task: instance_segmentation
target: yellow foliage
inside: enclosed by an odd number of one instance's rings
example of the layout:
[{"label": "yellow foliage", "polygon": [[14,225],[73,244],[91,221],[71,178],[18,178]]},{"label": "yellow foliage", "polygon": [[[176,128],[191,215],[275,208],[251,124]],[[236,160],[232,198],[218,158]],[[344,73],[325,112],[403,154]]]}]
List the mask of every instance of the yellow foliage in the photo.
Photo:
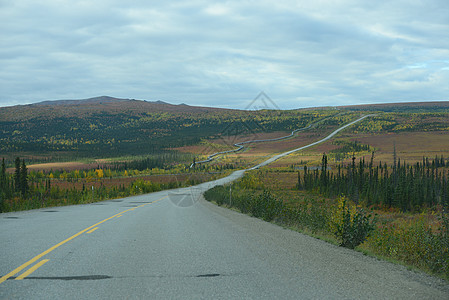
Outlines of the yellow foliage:
[{"label": "yellow foliage", "polygon": [[262,189],[264,185],[259,176],[253,172],[247,172],[240,182],[240,186],[243,188],[250,189]]},{"label": "yellow foliage", "polygon": [[104,173],[102,169],[97,169],[95,172],[97,177],[99,178],[103,178],[104,177]]},{"label": "yellow foliage", "polygon": [[344,215],[349,208],[351,223],[353,220],[354,216],[357,212],[357,208],[354,204],[349,202],[349,201],[346,197],[342,196],[341,195],[338,199],[337,204],[331,215],[331,219],[329,224],[331,232],[337,232],[337,228],[341,228],[343,225],[343,219]]}]

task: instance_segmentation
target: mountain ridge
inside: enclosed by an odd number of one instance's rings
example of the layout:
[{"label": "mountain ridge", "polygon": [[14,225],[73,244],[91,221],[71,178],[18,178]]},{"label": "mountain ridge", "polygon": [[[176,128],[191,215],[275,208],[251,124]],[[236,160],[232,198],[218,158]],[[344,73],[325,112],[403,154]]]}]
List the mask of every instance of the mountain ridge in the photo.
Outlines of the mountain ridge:
[{"label": "mountain ridge", "polygon": [[[190,108],[213,110],[240,110],[238,109],[232,109],[201,106],[192,106],[185,103],[177,104],[173,104],[160,100],[153,100],[155,101],[127,98],[120,98],[104,95],[83,99],[72,99],[50,100],[45,100],[40,102],[24,105],[19,105],[3,107],[0,107],[0,109],[8,108],[23,107],[55,106],[61,106],[106,105],[122,104],[127,103],[146,103],[156,105],[167,106],[178,107],[183,109]],[[415,108],[415,109],[424,108],[438,108],[442,109],[449,108],[449,100],[442,100],[440,101],[401,102],[363,104],[334,106],[334,108],[356,110],[373,110],[386,111]],[[292,110],[309,109],[317,109],[321,107],[310,107],[306,108],[297,108]]]},{"label": "mountain ridge", "polygon": [[52,105],[79,105],[89,103],[89,104],[104,103],[110,103],[128,101],[133,100],[135,99],[114,98],[116,97],[106,96],[97,96],[99,97],[95,97],[84,99],[71,99],[51,100],[47,100],[31,104],[30,103],[31,106]]},{"label": "mountain ridge", "polygon": [[[221,134],[228,135],[238,135],[244,132],[268,132],[292,130],[305,127],[319,116],[324,117],[332,115],[359,114],[363,111],[391,111],[411,113],[418,112],[449,113],[449,102],[432,102],[368,105],[356,106],[352,108],[336,107],[318,108],[314,110],[310,108],[278,111],[266,110],[237,110],[190,106],[183,104],[175,105],[159,101],[151,101],[115,98],[107,96],[102,96],[81,100],[64,100],[60,101],[0,108],[0,152],[11,156],[37,154],[50,156],[55,153],[72,157],[96,156],[103,157],[157,153],[184,146],[198,144],[203,139],[215,138]],[[446,122],[434,123],[431,128],[443,128]],[[409,118],[405,115],[401,118]]]}]

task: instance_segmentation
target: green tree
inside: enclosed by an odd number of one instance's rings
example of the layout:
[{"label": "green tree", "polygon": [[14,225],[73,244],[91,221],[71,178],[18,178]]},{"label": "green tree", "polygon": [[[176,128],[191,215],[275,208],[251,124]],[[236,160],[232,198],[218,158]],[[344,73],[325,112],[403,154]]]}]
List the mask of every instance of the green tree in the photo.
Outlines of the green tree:
[{"label": "green tree", "polygon": [[21,166],[20,158],[18,156],[15,160],[15,165],[14,182],[14,186],[15,192],[20,192],[21,190],[21,174],[20,170]]},{"label": "green tree", "polygon": [[23,197],[26,197],[27,194],[29,189],[28,184],[28,175],[27,168],[25,162],[25,160],[22,160],[22,164],[20,170],[20,190]]},{"label": "green tree", "polygon": [[6,168],[5,163],[5,159],[3,157],[2,162],[2,163],[0,175],[0,188],[5,194],[6,192],[7,185]]},{"label": "green tree", "polygon": [[321,186],[322,190],[325,190],[327,186],[327,163],[328,161],[327,156],[324,152],[323,154],[321,168],[321,172],[320,176]]},{"label": "green tree", "polygon": [[9,184],[7,180],[6,173],[5,159],[3,157],[2,162],[2,163],[0,175],[0,212],[2,212],[3,202],[3,200],[7,198],[7,196],[9,188]]}]

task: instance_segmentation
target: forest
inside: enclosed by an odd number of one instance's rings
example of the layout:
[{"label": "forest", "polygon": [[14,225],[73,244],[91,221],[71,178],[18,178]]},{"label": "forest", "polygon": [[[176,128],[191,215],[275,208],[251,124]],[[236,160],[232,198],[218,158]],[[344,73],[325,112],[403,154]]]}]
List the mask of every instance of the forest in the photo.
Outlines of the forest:
[{"label": "forest", "polygon": [[362,203],[366,206],[375,206],[389,208],[393,207],[405,212],[420,212],[424,208],[432,208],[439,204],[449,209],[449,186],[448,182],[449,170],[446,166],[448,162],[443,156],[432,159],[424,158],[422,162],[410,165],[398,159],[391,166],[381,162],[374,164],[374,151],[369,162],[361,158],[357,163],[354,155],[352,158],[352,162],[346,166],[338,163],[334,172],[328,170],[328,160],[327,155],[323,153],[321,168],[309,171],[305,165],[303,174],[298,173],[298,190],[315,191],[327,197],[333,197],[344,195],[356,203]]}]

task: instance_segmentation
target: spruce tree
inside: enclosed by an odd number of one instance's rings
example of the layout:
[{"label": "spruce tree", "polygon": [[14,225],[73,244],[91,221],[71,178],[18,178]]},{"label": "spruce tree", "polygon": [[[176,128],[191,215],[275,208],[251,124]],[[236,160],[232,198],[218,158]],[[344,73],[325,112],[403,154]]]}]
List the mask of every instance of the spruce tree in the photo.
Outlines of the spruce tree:
[{"label": "spruce tree", "polygon": [[7,188],[9,191],[9,185],[7,182],[6,176],[6,172],[5,161],[3,157],[2,162],[2,164],[0,176],[0,214],[3,210],[3,200],[7,198]]},{"label": "spruce tree", "polygon": [[14,188],[15,192],[20,192],[21,190],[21,175],[20,168],[21,166],[20,159],[18,156],[15,161],[15,165],[14,182]]},{"label": "spruce tree", "polygon": [[308,177],[307,166],[304,166],[304,181],[303,179],[304,184],[303,185],[305,190],[309,189],[309,182]]},{"label": "spruce tree", "polygon": [[323,153],[321,169],[320,179],[321,183],[320,181],[321,190],[323,191],[326,189],[327,185],[327,155],[324,153]]},{"label": "spruce tree", "polygon": [[20,190],[23,197],[26,197],[29,188],[28,185],[28,177],[27,168],[25,162],[25,160],[22,160],[22,164],[20,170]]},{"label": "spruce tree", "polygon": [[7,181],[6,176],[6,171],[5,160],[3,157],[2,162],[0,177],[0,187],[3,192],[6,192],[6,185]]}]

